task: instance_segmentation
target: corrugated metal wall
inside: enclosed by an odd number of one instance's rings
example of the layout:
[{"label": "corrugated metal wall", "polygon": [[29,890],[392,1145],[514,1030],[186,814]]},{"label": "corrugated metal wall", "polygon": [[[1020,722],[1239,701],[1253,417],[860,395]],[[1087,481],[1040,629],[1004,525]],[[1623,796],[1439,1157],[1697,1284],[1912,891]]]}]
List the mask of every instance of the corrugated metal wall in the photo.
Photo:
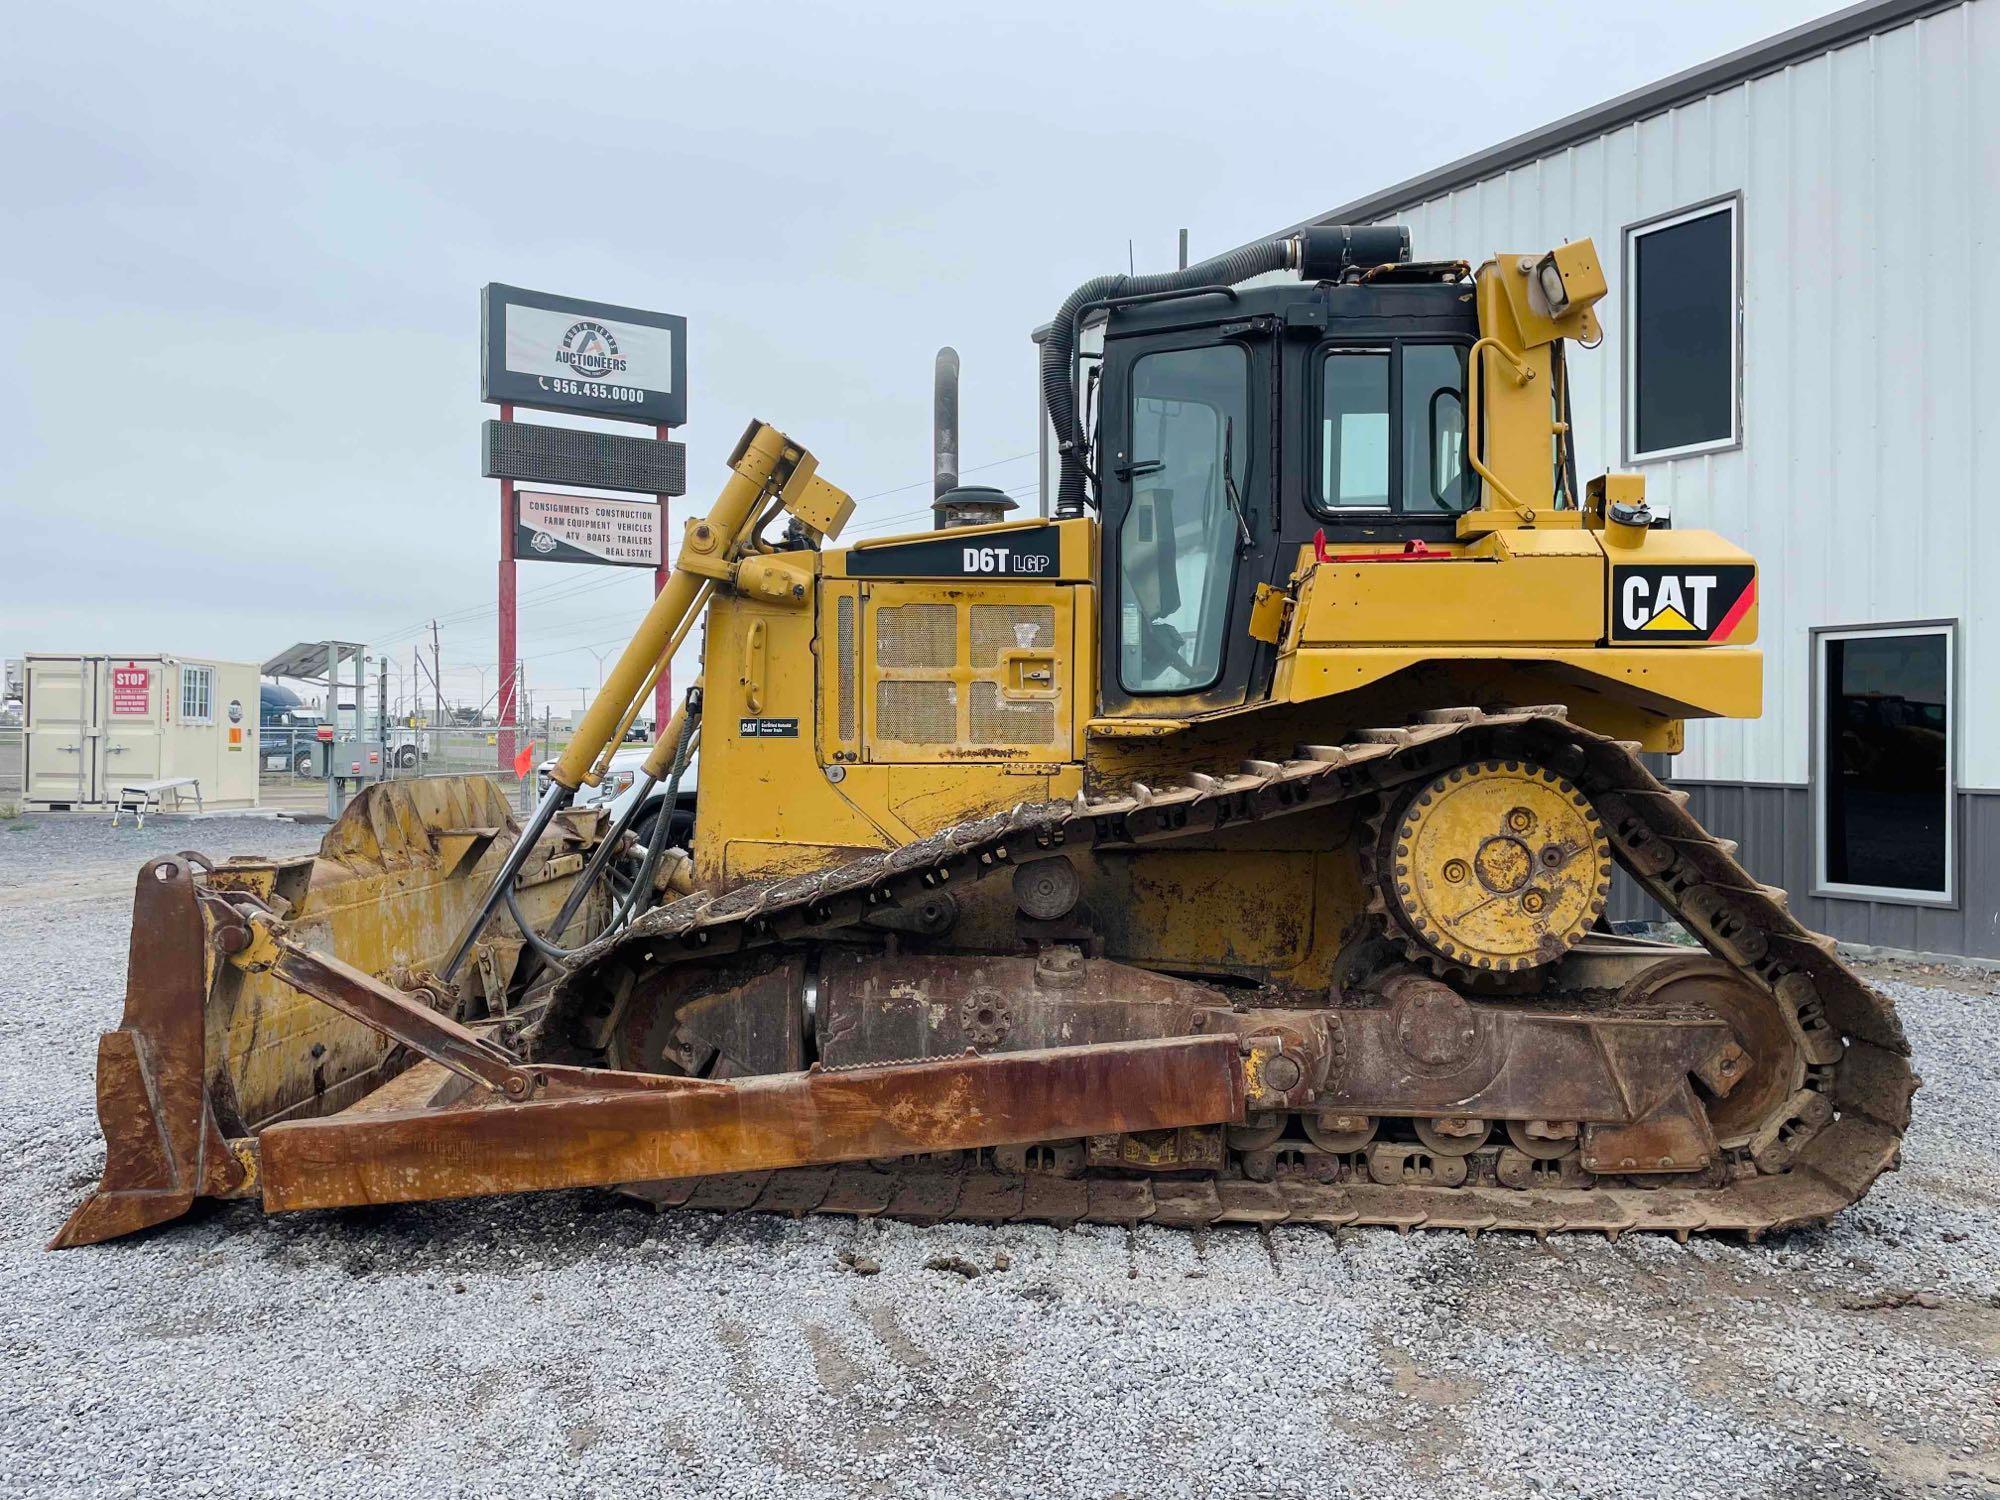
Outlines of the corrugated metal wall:
[{"label": "corrugated metal wall", "polygon": [[1959,785],[2000,789],[2000,628],[2000,469],[1991,351],[2000,345],[2000,309],[1991,277],[2000,199],[2000,0],[1970,3],[1731,88],[1391,216],[1409,225],[1420,258],[1538,251],[1569,238],[1593,236],[1613,277],[1601,349],[1571,352],[1581,473],[1620,467],[1622,233],[1625,226],[1726,194],[1742,194],[1744,445],[1737,451],[1643,464],[1651,496],[1670,505],[1677,526],[1713,528],[1752,548],[1764,566],[1760,635],[1768,666],[1763,720],[1693,724],[1675,774],[1706,781],[1805,784],[1809,774],[1810,627],[1939,618],[1959,620]]},{"label": "corrugated metal wall", "polygon": [[[1789,786],[1691,784],[1690,811],[1706,828],[1740,842],[1739,860],[1760,880],[1787,889],[1794,914],[1808,927],[1847,941],[1918,952],[2000,959],[2000,913],[1992,896],[2000,890],[2000,794],[1961,794],[1956,812],[1962,902],[1956,908],[1812,896],[1811,801],[1807,788]],[[1609,914],[1614,920],[1660,920],[1660,909],[1621,870],[1615,879]]]}]

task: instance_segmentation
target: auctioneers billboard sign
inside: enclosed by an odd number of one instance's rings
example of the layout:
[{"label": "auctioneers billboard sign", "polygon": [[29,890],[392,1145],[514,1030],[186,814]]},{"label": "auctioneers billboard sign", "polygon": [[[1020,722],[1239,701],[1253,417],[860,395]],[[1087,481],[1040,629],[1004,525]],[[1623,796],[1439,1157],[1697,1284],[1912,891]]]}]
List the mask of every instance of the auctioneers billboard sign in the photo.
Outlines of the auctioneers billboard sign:
[{"label": "auctioneers billboard sign", "polygon": [[681,425],[687,416],[685,317],[554,295],[495,283],[482,288],[482,401],[568,411],[654,424]]},{"label": "auctioneers billboard sign", "polygon": [[656,502],[528,490],[517,491],[515,554],[518,559],[655,568],[661,563],[661,508]]}]

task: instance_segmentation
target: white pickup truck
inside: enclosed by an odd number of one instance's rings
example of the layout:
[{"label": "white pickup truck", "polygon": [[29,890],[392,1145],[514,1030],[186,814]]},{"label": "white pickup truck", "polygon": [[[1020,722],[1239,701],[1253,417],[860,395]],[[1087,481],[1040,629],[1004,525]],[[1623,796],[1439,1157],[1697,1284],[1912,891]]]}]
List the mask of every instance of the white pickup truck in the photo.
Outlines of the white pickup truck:
[{"label": "white pickup truck", "polygon": [[[613,820],[622,817],[635,791],[638,775],[653,747],[644,743],[622,747],[613,754],[608,773],[600,785],[580,788],[573,805],[607,807]],[[668,828],[671,844],[677,847],[689,847],[693,829],[699,756],[698,751],[680,779],[674,812]],[[648,842],[665,801],[666,786],[664,779],[649,789],[646,808],[636,818],[631,829],[642,843]],[[536,768],[536,793],[538,800],[547,790],[558,758],[549,757]]]}]

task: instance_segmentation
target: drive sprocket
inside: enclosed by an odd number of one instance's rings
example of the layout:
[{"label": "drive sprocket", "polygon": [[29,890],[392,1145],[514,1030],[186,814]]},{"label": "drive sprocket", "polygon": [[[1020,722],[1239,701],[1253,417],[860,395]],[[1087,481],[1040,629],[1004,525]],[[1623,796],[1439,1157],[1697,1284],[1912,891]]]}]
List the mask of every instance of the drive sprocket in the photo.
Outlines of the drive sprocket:
[{"label": "drive sprocket", "polygon": [[1470,973],[1506,973],[1536,968],[1561,958],[1592,929],[1608,901],[1612,862],[1605,830],[1588,799],[1566,776],[1530,761],[1490,759],[1455,766],[1413,789],[1379,818],[1373,867],[1378,911],[1412,957],[1443,971],[1447,967]]}]

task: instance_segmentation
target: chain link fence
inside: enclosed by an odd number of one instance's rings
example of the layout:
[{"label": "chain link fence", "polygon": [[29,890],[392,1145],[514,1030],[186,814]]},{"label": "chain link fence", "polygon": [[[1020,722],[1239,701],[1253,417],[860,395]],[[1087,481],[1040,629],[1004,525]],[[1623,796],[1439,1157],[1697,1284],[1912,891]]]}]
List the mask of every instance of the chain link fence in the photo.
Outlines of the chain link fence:
[{"label": "chain link fence", "polygon": [[[361,783],[422,777],[480,775],[491,779],[518,805],[529,808],[536,794],[538,766],[565,750],[573,733],[568,723],[542,719],[523,726],[457,726],[434,729],[392,725],[385,734],[372,728],[361,742],[345,736],[331,747],[319,739],[315,727],[264,726],[259,734],[260,799],[265,807],[314,813],[325,809],[329,765],[343,780],[350,797]],[[514,762],[524,748],[529,751],[525,776],[517,775]],[[504,766],[501,758],[510,744],[513,752]]]},{"label": "chain link fence", "polygon": [[[437,729],[392,727],[386,737],[376,734],[364,742],[342,741],[345,758],[340,764],[349,797],[365,782],[426,776],[485,775],[521,806],[531,805],[537,786],[536,768],[565,750],[572,734],[568,723],[543,720],[520,726],[472,726]],[[260,803],[281,811],[318,812],[326,808],[327,770],[332,758],[312,727],[264,726],[259,733]],[[22,811],[26,782],[25,730],[19,726],[0,726],[0,817],[11,817]],[[518,777],[512,763],[501,766],[502,739],[509,736],[516,756],[524,746],[530,748],[526,777]],[[351,773],[359,752],[360,776]]]}]

